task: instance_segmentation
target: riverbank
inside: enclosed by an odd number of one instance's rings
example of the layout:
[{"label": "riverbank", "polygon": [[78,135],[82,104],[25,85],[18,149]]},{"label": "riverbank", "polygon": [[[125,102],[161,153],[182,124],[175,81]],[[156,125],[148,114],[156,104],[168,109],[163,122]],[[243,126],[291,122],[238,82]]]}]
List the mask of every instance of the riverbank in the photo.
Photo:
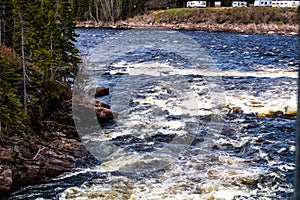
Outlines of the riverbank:
[{"label": "riverbank", "polygon": [[85,162],[87,162],[89,157],[89,153],[77,138],[69,133],[57,131],[59,132],[43,133],[40,135],[32,132],[30,137],[19,138],[18,141],[14,141],[15,145],[7,145],[0,147],[0,194],[3,196],[12,192],[20,188],[21,187],[44,182],[63,173],[72,171],[77,167],[83,166]]},{"label": "riverbank", "polygon": [[74,124],[72,123],[71,102],[68,97],[57,104],[59,108],[62,104],[66,109],[53,113],[52,119],[41,124],[39,131],[35,130],[26,131],[22,134],[16,133],[13,135],[0,135],[0,196],[4,197],[24,186],[33,185],[45,182],[66,172],[70,172],[79,167],[83,167],[91,165],[95,161],[94,159],[81,142]]},{"label": "riverbank", "polygon": [[244,8],[184,8],[179,8],[155,11],[150,11],[142,15],[138,15],[124,20],[120,20],[113,23],[100,21],[100,22],[91,21],[77,22],[77,27],[94,28],[115,28],[122,29],[145,28],[164,28],[176,30],[191,30],[231,32],[256,33],[265,34],[275,34],[298,35],[298,12],[296,8],[276,8],[268,7],[264,8],[258,7],[246,7]]},{"label": "riverbank", "polygon": [[20,59],[13,49],[1,44],[0,47],[0,55],[1,81],[1,89],[0,93],[1,105],[0,130],[0,196],[3,197],[8,194],[21,187],[44,182],[65,172],[74,170],[76,168],[92,164],[94,161],[92,157],[81,142],[79,137],[73,120],[72,109],[72,92],[71,87],[67,84],[63,84],[53,79],[42,80],[38,83],[41,73],[33,62],[26,62],[27,68],[27,73],[30,78],[30,88],[27,90],[31,97],[38,92],[40,94],[30,100],[37,102],[35,105],[28,103],[29,108],[27,113],[24,112],[20,104],[18,104],[18,93],[12,94],[12,91],[16,91],[20,90],[21,80],[19,76],[21,69]]}]

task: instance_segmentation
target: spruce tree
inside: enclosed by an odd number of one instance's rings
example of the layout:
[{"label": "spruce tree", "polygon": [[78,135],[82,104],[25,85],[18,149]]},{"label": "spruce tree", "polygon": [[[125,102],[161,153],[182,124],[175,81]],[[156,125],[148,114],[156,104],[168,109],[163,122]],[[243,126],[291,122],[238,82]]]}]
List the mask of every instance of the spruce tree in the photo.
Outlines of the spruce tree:
[{"label": "spruce tree", "polygon": [[55,58],[59,68],[58,71],[58,78],[62,78],[61,81],[65,82],[72,81],[76,74],[78,69],[78,63],[80,62],[79,53],[78,49],[75,47],[76,37],[78,36],[75,32],[75,22],[74,17],[72,11],[71,3],[67,0],[61,0],[59,7],[59,12],[57,18],[58,25],[57,27],[59,31],[56,35],[54,45],[53,43]]},{"label": "spruce tree", "polygon": [[12,45],[12,29],[13,21],[11,17],[12,15],[12,4],[11,0],[1,0],[0,5],[0,43],[10,46]]},{"label": "spruce tree", "polygon": [[[11,61],[17,59],[12,57],[12,51],[6,47],[2,46],[0,49],[0,134],[6,133],[10,133],[16,131],[19,127],[23,126],[26,116],[23,109],[19,92],[20,88],[22,88],[22,77],[19,72],[21,71],[21,68],[18,62]],[[9,57],[8,58],[2,55],[4,51],[9,52]]]},{"label": "spruce tree", "polygon": [[25,0],[13,0],[12,2],[14,7],[13,14],[15,20],[14,25],[15,23],[15,42],[14,49],[18,51],[21,56],[22,63],[22,67],[23,87],[23,105],[25,113],[27,113],[27,103],[28,99],[27,90],[27,79],[25,49],[25,45],[27,37],[28,29],[30,27],[30,23],[28,23],[30,16],[27,15],[27,11],[29,7],[29,3]]}]

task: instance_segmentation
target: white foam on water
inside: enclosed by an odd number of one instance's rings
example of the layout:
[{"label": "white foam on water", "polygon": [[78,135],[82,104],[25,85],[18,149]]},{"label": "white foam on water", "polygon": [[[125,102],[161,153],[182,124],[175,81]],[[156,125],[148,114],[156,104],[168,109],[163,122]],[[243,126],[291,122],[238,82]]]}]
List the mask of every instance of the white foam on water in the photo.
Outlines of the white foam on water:
[{"label": "white foam on water", "polygon": [[[266,91],[258,96],[254,96],[246,91],[235,90],[225,91],[226,102],[222,105],[218,105],[226,112],[241,112],[247,114],[256,114],[263,117],[272,115],[272,114],[280,112],[287,115],[295,115],[296,111],[297,99],[296,94],[285,93],[288,91],[279,85],[276,87]],[[156,61],[141,63],[130,63],[130,64],[122,62],[114,64],[118,67],[122,68],[122,72],[132,75],[139,75],[144,74],[161,77],[175,75],[197,75],[205,77],[216,76],[245,77],[256,77],[273,78],[286,77],[296,79],[298,76],[297,72],[280,69],[271,69],[260,67],[261,71],[244,72],[236,71],[228,71],[224,72],[207,70],[208,69],[192,69],[176,68],[169,63],[165,63]],[[183,101],[185,105],[190,105],[186,108],[183,108],[182,105],[174,105],[175,101],[156,99],[155,94],[144,99],[136,99],[133,101],[143,104],[157,105],[168,111],[173,115],[187,114],[194,115],[210,115],[214,113],[212,110],[216,106],[216,102],[210,99],[209,91],[209,87],[213,87],[213,83],[200,85],[196,83],[190,83],[193,91],[195,91],[191,93],[186,92],[181,95],[185,97]],[[295,86],[284,85],[295,91]],[[200,91],[205,92],[200,95],[194,93]],[[113,74],[120,72],[109,71]],[[288,83],[281,82],[283,85]],[[198,102],[195,106],[195,100]]]},{"label": "white foam on water", "polygon": [[217,74],[219,75],[222,76],[226,76],[243,77],[256,77],[273,78],[278,78],[282,77],[295,78],[295,80],[298,76],[297,72],[292,72],[281,70],[275,69],[277,70],[272,70],[256,71],[246,72],[232,71],[228,71],[221,73]]},{"label": "white foam on water", "polygon": [[240,95],[234,94],[234,92],[226,92],[226,102],[224,111],[226,111],[229,113],[239,112],[247,114],[255,114],[262,117],[275,115],[280,113],[288,115],[295,116],[297,111],[297,99],[296,94],[290,94],[286,97],[285,91],[278,90],[278,92],[271,93],[267,92],[258,96],[254,96],[250,94],[247,94],[247,91]]},{"label": "white foam on water", "polygon": [[180,165],[174,165],[157,179],[149,179],[138,183],[134,188],[131,197],[133,199],[146,199],[150,200],[157,199],[174,199],[178,200],[185,199],[226,199],[230,200],[239,195],[246,197],[251,196],[251,191],[245,185],[250,184],[248,185],[254,184],[259,178],[262,173],[259,169],[243,168],[247,166],[242,159],[234,158],[228,156],[226,157],[220,157],[218,163],[214,163],[214,165],[207,165],[201,160],[197,161],[197,158],[187,158],[186,164]]},{"label": "white foam on water", "polygon": [[[222,113],[239,112],[261,116],[269,116],[277,112],[294,116],[296,112],[296,94],[287,93],[285,89],[276,87],[269,91],[262,92],[258,95],[253,95],[248,91],[235,89],[225,92],[226,102],[218,102],[210,96],[208,87],[218,87],[218,84],[208,84],[208,77],[221,76],[244,77],[256,77],[277,78],[281,77],[296,78],[297,74],[293,72],[276,69],[272,70],[262,69],[260,71],[246,72],[230,71],[222,72],[209,69],[189,69],[177,68],[168,63],[154,62],[131,63],[123,62],[113,63],[114,69],[109,71],[110,74],[124,73],[133,76],[146,75],[156,77],[162,77],[162,81],[150,87],[151,91],[143,96],[132,99],[134,106],[125,110],[120,110],[120,117],[116,121],[118,128],[104,130],[96,136],[90,136],[96,141],[109,141],[120,136],[131,135],[141,139],[151,137],[158,133],[169,135],[183,136],[188,134],[186,122],[197,122],[195,117]],[[126,152],[119,148],[105,160],[95,171],[103,172],[126,171],[132,172],[138,169],[144,172],[154,167],[166,169],[164,173],[158,177],[134,181],[126,177],[107,177],[108,184],[103,186],[100,179],[99,185],[86,185],[67,189],[62,196],[66,199],[102,199],[157,200],[176,199],[180,200],[191,199],[221,199],[230,200],[238,196],[248,198],[260,196],[264,193],[268,194],[271,198],[263,197],[261,199],[270,199],[276,195],[277,189],[258,184],[259,189],[252,190],[263,176],[269,173],[264,170],[248,164],[253,161],[227,155],[215,155],[217,159],[212,161],[203,154],[196,155],[182,160],[177,160],[172,157],[153,155]],[[174,92],[176,88],[164,78],[181,74],[183,80],[187,82],[190,87],[185,90],[181,90],[179,94]],[[252,139],[245,136],[242,141],[220,138],[213,141],[208,141],[209,145],[229,144],[237,148],[241,147]],[[181,116],[188,114],[188,118],[177,120],[166,120],[167,115]],[[195,75],[201,76],[205,79],[194,78],[195,82],[189,82],[182,76]],[[281,171],[292,171],[294,166],[283,164],[278,167]],[[268,159],[268,154],[260,150],[259,156],[264,159]],[[218,132],[214,131],[214,136],[218,138]],[[271,161],[267,160],[269,165],[275,165]],[[294,152],[293,146],[288,151]],[[281,149],[279,153],[287,150]],[[115,186],[117,182],[122,184]]]},{"label": "white foam on water", "polygon": [[159,170],[165,168],[170,164],[174,162],[174,159],[169,156],[145,154],[143,155],[136,153],[119,153],[114,156],[111,157],[111,159],[101,164],[100,172],[101,171],[103,172],[114,171],[133,172],[139,174],[146,173],[150,171],[154,171]]},{"label": "white foam on water", "polygon": [[248,77],[253,77],[276,78],[285,77],[297,79],[299,74],[295,71],[290,71],[287,69],[281,69],[275,68],[271,69],[264,66],[262,66],[255,71],[243,71],[229,70],[225,72],[221,71],[222,70],[216,68],[212,69],[207,68],[207,69],[202,68],[202,69],[196,68],[198,69],[190,68],[184,68],[176,67],[171,63],[160,61],[152,61],[136,63],[130,63],[122,61],[111,64],[117,69],[109,70],[109,74],[126,73],[132,75],[138,75],[145,74],[153,76],[157,76],[180,75],[189,75],[212,76],[217,76]]},{"label": "white foam on water", "polygon": [[[190,157],[185,157],[176,161],[169,157],[154,157],[150,155],[127,154],[127,155],[113,158],[113,160],[105,162],[100,166],[89,171],[107,172],[120,171],[125,171],[136,167],[141,170],[143,165],[165,165],[165,161],[171,163],[162,174],[154,177],[147,177],[136,179],[123,176],[117,176],[109,175],[104,178],[96,179],[91,183],[86,183],[81,186],[68,188],[60,195],[60,199],[101,199],[108,200],[113,199],[136,200],[172,200],[219,199],[232,200],[240,196],[244,198],[254,199],[259,196],[264,199],[268,200],[274,198],[277,190],[273,188],[259,184],[259,189],[252,190],[262,177],[269,173],[259,168],[248,165],[248,160],[241,158],[224,155],[215,156],[217,159],[213,160],[207,159],[205,154],[201,154]],[[273,173],[268,175],[281,178],[279,174]],[[265,192],[269,197],[262,197]],[[291,170],[287,165],[287,170]]]}]

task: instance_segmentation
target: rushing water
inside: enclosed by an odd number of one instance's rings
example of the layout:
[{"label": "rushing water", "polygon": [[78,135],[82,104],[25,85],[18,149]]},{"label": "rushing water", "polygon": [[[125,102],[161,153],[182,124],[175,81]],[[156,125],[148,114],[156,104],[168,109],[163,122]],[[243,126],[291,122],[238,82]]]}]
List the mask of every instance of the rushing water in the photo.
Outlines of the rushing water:
[{"label": "rushing water", "polygon": [[[77,46],[82,51],[84,73],[88,78],[81,86],[88,91],[92,86],[105,85],[110,88],[110,95],[99,100],[109,104],[119,113],[118,120],[103,126],[80,127],[82,140],[90,151],[98,158],[101,164],[62,175],[48,183],[24,188],[12,195],[11,199],[122,199],[126,200],[197,199],[291,199],[293,190],[295,141],[295,124],[297,81],[297,37],[290,36],[225,33],[213,33],[193,31],[139,30],[78,29],[79,36]],[[87,118],[80,112],[78,117]]]}]

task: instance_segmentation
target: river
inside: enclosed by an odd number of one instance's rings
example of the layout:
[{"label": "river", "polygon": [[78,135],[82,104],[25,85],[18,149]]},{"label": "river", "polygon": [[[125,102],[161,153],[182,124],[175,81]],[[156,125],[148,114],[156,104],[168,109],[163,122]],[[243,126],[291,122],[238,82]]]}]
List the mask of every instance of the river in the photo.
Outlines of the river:
[{"label": "river", "polygon": [[26,187],[12,194],[11,199],[90,199],[159,200],[176,199],[180,200],[245,199],[291,199],[293,191],[294,174],[296,95],[297,97],[298,39],[294,36],[191,31],[149,30],[76,29],[80,35],[76,44],[82,55],[82,73],[78,75],[73,97],[94,100],[92,89],[96,86],[109,86],[111,95],[97,99],[110,105],[120,115],[113,122],[100,126],[96,122],[80,123],[85,119],[94,117],[82,112],[75,112],[76,124],[83,143],[99,161],[99,165],[95,165],[63,175],[43,184]]}]

